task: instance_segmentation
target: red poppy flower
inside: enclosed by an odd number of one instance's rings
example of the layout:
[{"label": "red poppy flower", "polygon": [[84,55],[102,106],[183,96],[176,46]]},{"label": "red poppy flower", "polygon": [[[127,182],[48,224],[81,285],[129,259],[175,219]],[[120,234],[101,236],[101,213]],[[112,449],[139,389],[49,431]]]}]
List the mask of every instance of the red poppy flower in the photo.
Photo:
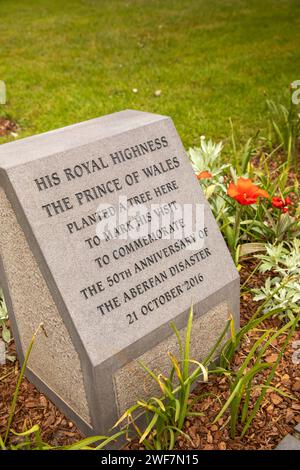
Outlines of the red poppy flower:
[{"label": "red poppy flower", "polygon": [[285,206],[287,206],[291,204],[292,202],[291,198],[287,196],[285,199]]},{"label": "red poppy flower", "polygon": [[258,197],[268,198],[270,197],[268,193],[264,190],[252,183],[251,179],[243,178],[239,178],[236,185],[231,182],[228,187],[227,194],[234,199],[241,205],[249,205],[257,203]]},{"label": "red poppy flower", "polygon": [[292,203],[291,199],[287,196],[284,200],[280,197],[273,197],[271,201],[273,207],[280,209],[285,213],[288,212],[288,206]]},{"label": "red poppy flower", "polygon": [[202,179],[208,179],[212,177],[212,174],[208,171],[203,171],[197,174],[197,179],[201,180]]},{"label": "red poppy flower", "polygon": [[278,197],[273,197],[271,201],[271,202],[273,206],[274,207],[278,208],[283,209],[285,205],[285,201],[282,198]]}]

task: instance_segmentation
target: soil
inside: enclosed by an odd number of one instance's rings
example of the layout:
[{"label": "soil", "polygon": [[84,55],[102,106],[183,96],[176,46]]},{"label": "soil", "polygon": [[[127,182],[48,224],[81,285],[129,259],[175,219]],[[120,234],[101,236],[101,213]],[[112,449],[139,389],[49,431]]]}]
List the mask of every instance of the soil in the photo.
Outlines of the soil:
[{"label": "soil", "polygon": [[[283,396],[275,391],[269,390],[249,430],[243,439],[238,437],[231,439],[229,434],[228,413],[215,424],[211,424],[228,397],[228,384],[223,376],[211,376],[208,383],[199,385],[192,394],[191,398],[209,392],[210,396],[203,398],[194,406],[193,411],[202,412],[203,416],[190,418],[186,420],[184,431],[190,436],[191,440],[179,437],[175,448],[184,449],[224,450],[229,449],[274,449],[283,437],[292,432],[296,424],[300,423],[300,356],[297,364],[292,360],[297,354],[295,347],[295,341],[300,340],[300,331],[297,331],[289,344],[276,372],[272,385],[289,396]],[[18,432],[28,429],[34,424],[38,424],[41,428],[43,440],[55,446],[68,444],[82,438],[75,425],[64,416],[53,404],[30,383],[24,378],[21,388],[12,429]],[[9,409],[19,372],[19,364],[8,362],[0,367],[0,436],[5,432]],[[260,331],[254,330],[249,333],[242,343],[234,358],[234,366],[238,367],[246,356],[254,342],[258,337]],[[241,325],[245,324],[257,309],[258,304],[252,300],[251,294],[247,293],[241,297]],[[275,362],[285,337],[284,336],[271,344],[264,357],[267,362]],[[261,390],[259,385],[263,380],[263,374],[259,374],[256,380],[251,399],[250,408],[254,405]],[[241,283],[245,281],[255,265],[253,260],[248,260],[244,264],[241,274]],[[249,287],[261,285],[264,281],[264,276],[258,273],[249,280]],[[282,324],[282,320],[275,318],[265,322],[263,326],[277,328]],[[134,441],[127,446],[128,449],[141,449],[139,443]],[[14,342],[9,345],[9,355],[15,354]]]}]

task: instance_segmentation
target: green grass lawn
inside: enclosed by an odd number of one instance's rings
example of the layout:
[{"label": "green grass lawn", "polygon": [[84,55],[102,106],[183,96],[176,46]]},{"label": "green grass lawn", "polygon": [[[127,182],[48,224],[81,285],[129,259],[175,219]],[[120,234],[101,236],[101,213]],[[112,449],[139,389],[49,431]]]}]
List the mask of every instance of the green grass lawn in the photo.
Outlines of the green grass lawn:
[{"label": "green grass lawn", "polygon": [[[171,115],[186,146],[195,144],[201,134],[216,138],[227,136],[230,132],[228,118],[232,118],[239,135],[248,136],[264,125],[265,95],[275,98],[286,90],[290,82],[300,78],[300,0],[44,0],[0,0],[0,79],[5,81],[8,89],[8,103],[0,112],[6,112],[23,126],[20,137],[41,132],[124,109],[130,108]],[[156,89],[163,90],[160,97],[153,96]]]}]

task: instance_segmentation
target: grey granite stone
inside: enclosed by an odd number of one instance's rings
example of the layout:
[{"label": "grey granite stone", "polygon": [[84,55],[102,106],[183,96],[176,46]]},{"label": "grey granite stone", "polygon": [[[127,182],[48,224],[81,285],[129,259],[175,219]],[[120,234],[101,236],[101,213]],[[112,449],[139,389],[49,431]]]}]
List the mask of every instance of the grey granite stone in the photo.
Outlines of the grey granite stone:
[{"label": "grey granite stone", "polygon": [[291,435],[286,435],[276,448],[275,450],[300,450],[300,440],[295,437]]},{"label": "grey granite stone", "polygon": [[[169,324],[172,319],[183,335],[191,303],[194,307],[194,326],[191,349],[197,360],[203,359],[222,331],[230,313],[239,327],[239,276],[193,171],[172,121],[168,117],[134,111],[124,111],[0,146],[0,223],[1,276],[20,360],[38,323],[43,322],[48,335],[36,341],[27,373],[28,377],[74,420],[84,433],[107,433],[122,411],[137,398],[143,398],[154,392],[137,365],[137,360],[142,359],[158,370],[167,371],[166,354],[168,350],[176,352],[176,341]],[[183,208],[199,215],[197,227],[190,225]],[[197,244],[191,244],[195,231],[201,235]],[[122,210],[115,219],[114,212],[120,201]],[[116,225],[123,235],[114,239]]]},{"label": "grey granite stone", "polygon": [[[2,188],[0,188],[0,217],[1,221],[0,238],[1,259],[3,264],[2,273],[6,275],[1,278],[0,283],[5,289],[8,304],[10,315],[10,319],[14,326],[15,338],[18,347],[19,357],[22,361],[23,353],[27,348],[33,333],[42,321],[47,335],[40,335],[30,355],[28,374],[32,366],[36,376],[51,389],[55,390],[59,397],[63,397],[70,408],[74,410],[86,424],[90,425],[89,407],[87,403],[80,362],[78,355],[42,275],[36,260],[33,256],[20,225],[18,225],[15,214]],[[43,391],[49,395],[48,391]]]}]

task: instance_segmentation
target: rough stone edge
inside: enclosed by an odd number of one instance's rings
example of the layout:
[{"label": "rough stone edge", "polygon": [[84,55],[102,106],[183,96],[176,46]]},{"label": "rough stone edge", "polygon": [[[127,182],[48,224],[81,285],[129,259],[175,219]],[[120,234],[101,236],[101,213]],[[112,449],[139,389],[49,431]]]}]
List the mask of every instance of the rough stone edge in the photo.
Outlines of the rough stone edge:
[{"label": "rough stone edge", "polygon": [[82,434],[88,436],[93,434],[93,429],[91,425],[90,425],[75,412],[59,395],[45,384],[30,368],[26,368],[25,377],[31,382],[35,385],[38,390],[46,396],[51,401],[55,404],[55,406],[72,421],[74,422]]},{"label": "rough stone edge", "polygon": [[[4,267],[5,257],[0,256],[0,282],[3,289],[7,305],[17,351],[20,364],[23,364],[25,353],[24,348],[24,344],[22,343],[17,322],[17,317],[14,313],[14,304],[11,296],[10,281],[13,274],[11,271],[8,276]],[[10,204],[9,200],[2,187],[1,191],[3,194],[3,199],[4,211],[7,204],[7,215],[13,214],[9,218],[12,229],[16,231],[17,240],[19,240],[22,247],[26,250],[25,255],[29,257],[28,259],[32,260],[33,266],[29,263],[37,277],[43,285],[39,284],[40,288],[44,286],[47,292],[47,300],[51,301],[50,306],[55,307],[55,303],[47,286],[47,284],[40,271],[36,259],[35,259],[26,239],[25,235],[16,218],[13,209]],[[51,398],[54,403],[56,403],[56,395],[58,399],[58,403],[65,403],[64,409],[66,409],[68,415],[68,410],[72,410],[71,415],[73,420],[75,414],[79,418],[79,422],[85,422],[89,427],[88,420],[88,416],[90,413],[89,406],[85,389],[82,371],[78,365],[81,376],[81,382],[83,386],[83,393],[85,393],[86,407],[85,412],[81,415],[80,410],[75,411],[72,407],[76,408],[71,404],[67,405],[64,399],[60,396],[60,392],[45,383],[44,379],[38,377],[37,382],[37,388],[41,389],[40,384],[43,383],[46,390],[51,390]],[[57,311],[56,316],[59,317],[60,325],[65,328],[65,333],[68,334],[68,332],[61,317]],[[72,354],[76,353],[75,345],[71,341],[72,347]],[[37,372],[30,371],[31,376],[37,377]],[[80,359],[78,356],[78,364],[80,364]],[[30,361],[29,363],[28,369],[30,369]],[[35,379],[32,383],[36,384]],[[9,252],[5,253],[9,256]],[[13,254],[14,250],[10,253]]]}]

